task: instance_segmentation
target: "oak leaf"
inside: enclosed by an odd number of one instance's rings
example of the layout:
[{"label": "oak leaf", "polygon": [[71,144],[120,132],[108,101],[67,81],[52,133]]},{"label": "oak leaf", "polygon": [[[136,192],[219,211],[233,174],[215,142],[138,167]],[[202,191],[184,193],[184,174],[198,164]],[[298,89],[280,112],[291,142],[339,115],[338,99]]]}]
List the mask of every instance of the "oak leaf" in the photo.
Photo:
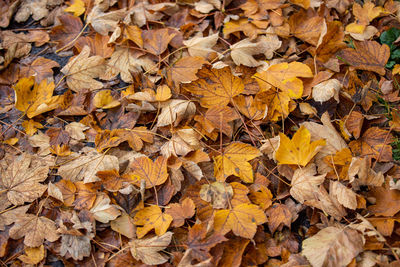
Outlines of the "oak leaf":
[{"label": "oak leaf", "polygon": [[0,189],[3,195],[4,193],[10,202],[15,205],[21,205],[25,202],[31,202],[41,196],[47,188],[47,186],[39,183],[47,179],[49,170],[49,166],[45,165],[42,161],[36,159],[32,156],[28,154],[22,154],[9,164],[4,161],[1,165],[1,172]]},{"label": "oak leaf", "polygon": [[235,235],[245,238],[252,239],[256,232],[257,226],[266,222],[267,220],[266,216],[262,210],[257,206],[253,204],[242,204],[237,206],[232,209],[224,210],[220,210],[216,211],[214,218],[214,225],[215,231],[224,235],[225,234],[232,230]]},{"label": "oak leaf", "polygon": [[337,227],[330,226],[321,230],[315,235],[303,241],[303,249],[302,253],[314,267],[331,266],[347,266],[359,253],[363,251],[363,242],[362,235],[355,230],[347,228],[342,229]]},{"label": "oak leaf", "polygon": [[340,59],[354,67],[354,68],[362,70],[373,71],[381,75],[385,75],[385,66],[390,56],[390,50],[389,46],[385,44],[381,45],[375,41],[370,41],[356,42],[355,40],[354,45],[355,49],[349,48],[340,51],[338,54],[339,59]]},{"label": "oak leaf", "polygon": [[243,181],[248,183],[253,182],[253,172],[252,167],[248,161],[249,161],[261,155],[258,149],[250,145],[238,142],[234,142],[224,149],[221,155],[216,156],[214,160],[214,173],[217,180],[222,182],[225,181],[228,176],[233,175],[240,177]]},{"label": "oak leaf", "polygon": [[145,180],[145,188],[152,188],[159,185],[163,184],[167,180],[168,176],[167,167],[167,159],[161,156],[157,158],[154,162],[146,156],[142,156],[144,157],[135,158],[131,163],[129,167],[129,171],[124,177],[129,178],[134,185],[140,186],[142,180]]},{"label": "oak leaf", "polygon": [[183,203],[176,203],[170,204],[168,209],[166,209],[165,213],[170,215],[173,217],[173,221],[172,226],[175,227],[179,227],[183,225],[184,225],[185,219],[188,219],[192,217],[195,213],[195,206],[193,201],[189,198],[185,198],[182,202]]},{"label": "oak leaf", "polygon": [[309,131],[302,125],[299,130],[294,134],[292,139],[290,139],[284,134],[280,132],[280,144],[275,154],[276,159],[278,162],[278,164],[293,164],[297,165],[306,166],[311,159],[317,154],[320,147],[326,144],[325,140],[320,140],[311,142],[311,135]]},{"label": "oak leaf", "polygon": [[104,58],[100,56],[89,56],[90,52],[90,48],[86,45],[82,50],[79,55],[78,55],[67,63],[61,70],[61,71],[66,77],[67,84],[72,91],[78,92],[84,89],[88,89],[92,90],[101,89],[104,85],[93,78],[98,78],[105,71]]},{"label": "oak leaf", "polygon": [[144,239],[134,239],[129,242],[131,254],[135,259],[140,260],[144,263],[150,265],[157,265],[162,264],[168,261],[168,258],[161,254],[160,251],[166,248],[170,243],[172,238],[173,232],[168,232],[160,236],[155,236],[150,238]]},{"label": "oak leaf", "polygon": [[17,218],[13,226],[10,230],[10,237],[14,239],[19,239],[24,237],[24,245],[31,247],[38,247],[42,245],[45,239],[51,242],[56,241],[59,237],[56,231],[57,230],[54,221],[51,220],[43,216],[38,217],[32,214],[26,214]]},{"label": "oak leaf", "polygon": [[174,218],[170,215],[162,212],[159,206],[149,206],[151,207],[146,207],[142,209],[137,212],[134,218],[134,224],[143,227],[137,227],[136,233],[139,239],[147,234],[150,230],[154,229],[158,237],[164,235]]},{"label": "oak leaf", "polygon": [[232,75],[230,68],[226,67],[221,69],[214,69],[202,68],[197,74],[199,79],[189,84],[182,85],[184,89],[196,95],[200,96],[200,104],[204,107],[209,108],[213,106],[224,106],[233,100],[233,97],[243,92],[244,88],[244,84],[240,78]]},{"label": "oak leaf", "polygon": [[28,118],[32,118],[40,114],[56,109],[60,104],[62,100],[62,96],[53,96],[54,86],[54,82],[47,83],[45,79],[39,84],[34,82],[34,77],[29,78],[21,78],[15,86],[14,89],[16,96],[16,100],[15,107],[19,110],[26,113]]}]

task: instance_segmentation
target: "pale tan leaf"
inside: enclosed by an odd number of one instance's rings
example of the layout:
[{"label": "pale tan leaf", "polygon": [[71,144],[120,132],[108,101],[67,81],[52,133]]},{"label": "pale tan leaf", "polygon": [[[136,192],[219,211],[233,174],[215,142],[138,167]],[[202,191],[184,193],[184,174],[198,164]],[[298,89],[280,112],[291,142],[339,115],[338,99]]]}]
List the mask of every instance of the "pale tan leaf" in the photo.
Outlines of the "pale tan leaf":
[{"label": "pale tan leaf", "polygon": [[129,242],[131,254],[135,259],[143,261],[143,263],[150,265],[155,265],[162,264],[168,261],[168,257],[161,254],[160,251],[166,248],[170,243],[172,238],[173,232],[167,232],[160,236],[155,236],[151,238],[143,239],[134,239]]}]

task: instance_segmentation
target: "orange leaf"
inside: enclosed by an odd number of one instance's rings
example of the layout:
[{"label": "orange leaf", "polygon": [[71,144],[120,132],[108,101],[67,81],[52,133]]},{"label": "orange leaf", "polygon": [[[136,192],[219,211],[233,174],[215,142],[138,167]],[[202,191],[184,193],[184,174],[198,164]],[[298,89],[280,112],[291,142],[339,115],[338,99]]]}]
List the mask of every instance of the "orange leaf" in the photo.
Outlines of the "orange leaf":
[{"label": "orange leaf", "polygon": [[201,68],[203,64],[208,63],[201,57],[183,57],[174,63],[170,69],[168,70],[168,74],[169,76],[175,84],[183,83],[187,83],[195,80],[199,77],[196,76],[197,71]]},{"label": "orange leaf", "polygon": [[171,215],[173,219],[173,223],[172,226],[175,227],[179,227],[183,225],[184,225],[185,219],[191,218],[195,213],[195,206],[193,201],[189,198],[185,198],[182,202],[181,204],[175,203],[169,205],[169,209],[168,210],[167,208],[165,213]]},{"label": "orange leaf", "polygon": [[134,185],[140,186],[142,180],[145,180],[145,188],[152,188],[159,185],[163,184],[167,180],[168,176],[167,167],[167,159],[161,156],[157,158],[154,162],[145,156],[138,158],[134,159],[130,165],[130,169],[129,173],[124,176],[131,180]]},{"label": "orange leaf", "polygon": [[144,227],[137,227],[137,231],[136,231],[138,238],[141,238],[147,234],[150,230],[155,229],[155,233],[159,236],[163,235],[169,227],[173,219],[171,215],[163,213],[158,206],[149,206],[151,207],[146,207],[141,210],[137,212],[134,218],[134,224]]}]

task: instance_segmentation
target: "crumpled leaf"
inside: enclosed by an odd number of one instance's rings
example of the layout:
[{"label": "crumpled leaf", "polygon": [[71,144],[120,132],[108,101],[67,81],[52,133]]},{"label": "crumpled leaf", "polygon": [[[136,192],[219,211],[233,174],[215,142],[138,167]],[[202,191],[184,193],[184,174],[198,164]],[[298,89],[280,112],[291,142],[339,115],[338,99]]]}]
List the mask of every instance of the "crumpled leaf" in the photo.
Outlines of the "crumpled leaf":
[{"label": "crumpled leaf", "polygon": [[39,183],[47,179],[49,168],[43,161],[39,160],[28,154],[24,153],[11,162],[11,164],[7,164],[4,160],[1,164],[1,170],[0,189],[3,195],[4,193],[10,202],[15,205],[21,205],[25,202],[31,202],[41,196],[47,188],[47,186]]},{"label": "crumpled leaf", "polygon": [[346,266],[362,251],[364,242],[360,233],[355,230],[347,228],[341,228],[330,226],[321,230],[315,235],[303,241],[302,245],[303,249],[302,253],[309,261],[312,265],[317,267],[328,266]]},{"label": "crumpled leaf", "polygon": [[323,102],[327,101],[331,98],[334,97],[334,98],[338,103],[339,101],[339,93],[341,86],[341,84],[339,80],[335,79],[332,79],[325,81],[316,85],[313,87],[312,96],[315,101]]},{"label": "crumpled leaf", "polygon": [[100,222],[105,223],[107,223],[117,218],[121,213],[121,212],[115,205],[111,205],[110,203],[111,201],[109,197],[105,194],[101,194],[96,197],[96,199],[90,211],[93,213],[95,219]]},{"label": "crumpled leaf", "polygon": [[170,243],[172,238],[173,232],[168,232],[160,236],[155,236],[150,238],[144,239],[135,239],[129,242],[131,254],[135,259],[140,260],[144,263],[150,265],[155,265],[162,264],[168,261],[168,258],[162,255],[160,251],[166,248]]},{"label": "crumpled leaf", "polygon": [[159,206],[152,206],[146,207],[142,209],[137,212],[134,218],[134,224],[143,227],[137,227],[136,233],[139,239],[147,234],[150,230],[154,229],[157,236],[161,236],[165,234],[170,225],[173,220],[172,216],[166,213],[163,213]]},{"label": "crumpled leaf", "polygon": [[26,21],[31,15],[34,20],[37,21],[45,17],[49,14],[49,12],[46,6],[48,0],[24,0],[15,16],[15,20],[19,23]]}]

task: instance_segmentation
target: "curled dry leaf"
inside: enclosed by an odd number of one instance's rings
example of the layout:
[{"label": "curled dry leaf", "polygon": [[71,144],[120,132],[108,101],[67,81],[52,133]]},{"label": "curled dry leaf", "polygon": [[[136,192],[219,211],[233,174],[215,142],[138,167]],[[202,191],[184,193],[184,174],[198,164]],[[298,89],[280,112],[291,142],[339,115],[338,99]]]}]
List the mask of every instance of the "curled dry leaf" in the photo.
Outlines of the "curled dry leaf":
[{"label": "curled dry leaf", "polygon": [[193,116],[196,110],[196,106],[193,102],[186,100],[182,100],[174,99],[166,102],[160,113],[158,117],[157,124],[159,127],[168,125],[172,124],[177,125],[183,120],[188,119]]}]

